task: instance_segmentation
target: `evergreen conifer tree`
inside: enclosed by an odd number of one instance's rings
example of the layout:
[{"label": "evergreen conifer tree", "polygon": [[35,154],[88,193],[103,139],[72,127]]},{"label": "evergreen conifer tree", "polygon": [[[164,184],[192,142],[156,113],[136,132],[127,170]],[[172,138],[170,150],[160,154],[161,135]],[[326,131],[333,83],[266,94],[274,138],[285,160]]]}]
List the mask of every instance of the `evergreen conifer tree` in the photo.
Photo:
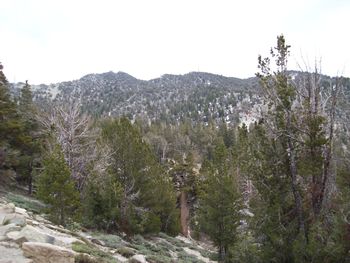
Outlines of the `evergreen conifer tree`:
[{"label": "evergreen conifer tree", "polygon": [[38,179],[37,186],[37,194],[38,198],[44,201],[49,206],[48,209],[53,221],[62,225],[65,225],[68,221],[70,217],[77,216],[76,212],[79,206],[79,193],[76,189],[73,180],[71,179],[69,167],[67,165],[62,152],[58,144],[56,144],[52,152],[46,155],[43,161],[43,170]]},{"label": "evergreen conifer tree", "polygon": [[27,80],[25,84],[22,88],[18,106],[21,117],[22,126],[22,130],[19,137],[21,142],[20,148],[21,152],[19,159],[20,176],[27,181],[28,185],[28,191],[30,195],[32,193],[33,179],[33,173],[34,161],[39,158],[40,150],[40,146],[38,132],[38,123],[36,119],[36,109],[33,102],[33,98],[30,86]]},{"label": "evergreen conifer tree", "polygon": [[[18,164],[17,156],[18,154],[18,148],[21,144],[19,137],[22,129],[22,125],[18,111],[17,107],[10,94],[7,80],[2,70],[3,67],[0,63],[0,173],[2,174],[3,169],[15,168]],[[7,178],[0,175],[0,179],[4,179],[5,183],[7,180]]]},{"label": "evergreen conifer tree", "polygon": [[222,139],[215,145],[215,149],[213,155],[213,160],[207,163],[203,171],[205,174],[205,178],[203,183],[199,200],[199,219],[202,231],[207,234],[219,249],[219,256],[221,261],[228,261],[227,255],[230,247],[234,245],[238,235],[238,228],[241,217],[240,211],[242,208],[242,202],[237,180],[234,172],[232,169],[230,156],[226,148]]},{"label": "evergreen conifer tree", "polygon": [[121,192],[119,201],[113,205],[118,208],[119,214],[119,218],[117,224],[121,230],[128,234],[144,232],[159,232],[160,230],[175,233],[178,226],[178,213],[176,210],[176,199],[171,180],[165,176],[149,147],[142,138],[137,128],[131,124],[129,120],[125,118],[115,120],[110,120],[105,122],[102,127],[102,138],[105,147],[109,147],[110,155],[108,173],[121,188]]}]

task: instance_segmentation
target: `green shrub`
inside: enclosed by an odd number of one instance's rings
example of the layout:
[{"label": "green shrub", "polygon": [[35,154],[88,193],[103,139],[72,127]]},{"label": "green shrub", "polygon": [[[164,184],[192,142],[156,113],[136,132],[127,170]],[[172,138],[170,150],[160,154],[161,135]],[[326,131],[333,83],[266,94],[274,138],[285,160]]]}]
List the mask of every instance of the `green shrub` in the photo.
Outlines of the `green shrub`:
[{"label": "green shrub", "polygon": [[133,239],[132,237],[133,242],[137,243],[138,244],[145,244],[146,242],[146,241],[142,235],[136,234],[138,235],[134,235]]},{"label": "green shrub", "polygon": [[83,254],[77,254],[79,255],[75,256],[75,261],[73,262],[78,263],[99,263],[101,262],[87,255]]},{"label": "green shrub", "polygon": [[111,248],[118,248],[123,246],[124,244],[122,238],[116,235],[109,234],[97,233],[93,233],[92,236],[104,242],[106,246],[110,247]]},{"label": "green shrub", "polygon": [[198,259],[196,256],[188,254],[184,251],[179,253],[178,254],[178,262],[189,263],[187,262],[198,263],[203,263],[203,261]]},{"label": "green shrub", "polygon": [[159,237],[163,238],[164,239],[173,245],[179,247],[187,247],[191,245],[187,244],[181,240],[177,239],[178,238],[171,237],[166,234],[161,232],[160,234],[159,232]]},{"label": "green shrub", "polygon": [[117,263],[117,261],[109,254],[103,251],[102,251],[95,247],[91,245],[84,244],[79,242],[74,242],[72,245],[72,247],[73,251],[87,254],[95,258],[96,258],[97,262],[106,263]]},{"label": "green shrub", "polygon": [[145,255],[151,255],[153,254],[152,251],[145,247],[145,246],[146,245],[134,244],[129,245],[133,248],[138,251],[138,253]]},{"label": "green shrub", "polygon": [[142,220],[143,230],[144,233],[159,233],[161,229],[161,222],[160,218],[156,215],[152,213],[148,213],[144,216],[144,220]]},{"label": "green shrub", "polygon": [[16,194],[10,193],[9,192],[6,196],[6,199],[11,202],[15,204],[18,207],[20,207],[37,214],[41,213],[43,209],[47,206],[38,200],[34,199],[24,196]]},{"label": "green shrub", "polygon": [[131,248],[125,247],[120,247],[122,248],[118,248],[117,251],[120,254],[124,257],[128,258],[133,256],[134,255],[135,255],[134,249],[133,251]]},{"label": "green shrub", "polygon": [[152,256],[147,256],[146,259],[148,262],[153,263],[170,263],[175,261],[171,258],[166,256],[160,255],[150,255]]},{"label": "green shrub", "polygon": [[66,228],[71,231],[73,232],[77,232],[81,231],[82,227],[81,227],[80,223],[78,223],[74,221],[68,221],[66,225]]},{"label": "green shrub", "polygon": [[203,257],[208,258],[213,261],[218,261],[219,258],[217,253],[216,252],[212,252],[204,249],[199,248],[195,249],[199,252],[200,252],[200,253]]}]

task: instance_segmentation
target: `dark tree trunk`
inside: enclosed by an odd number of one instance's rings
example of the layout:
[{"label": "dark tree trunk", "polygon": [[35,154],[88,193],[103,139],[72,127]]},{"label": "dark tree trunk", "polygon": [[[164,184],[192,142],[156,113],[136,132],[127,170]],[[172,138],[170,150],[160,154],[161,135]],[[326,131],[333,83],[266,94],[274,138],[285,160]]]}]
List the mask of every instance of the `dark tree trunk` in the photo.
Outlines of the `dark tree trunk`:
[{"label": "dark tree trunk", "polygon": [[306,231],[302,205],[302,199],[298,188],[297,175],[297,167],[296,160],[295,151],[291,136],[292,136],[291,131],[291,114],[288,110],[287,115],[287,128],[286,126],[287,134],[287,150],[289,157],[289,161],[291,180],[291,186],[295,202],[296,211],[298,219],[298,230],[303,233],[307,241],[307,235]]},{"label": "dark tree trunk", "polygon": [[181,232],[184,236],[188,237],[189,233],[188,226],[189,212],[189,208],[187,202],[187,196],[186,192],[182,191],[180,197],[180,216],[181,228]]},{"label": "dark tree trunk", "polygon": [[219,262],[224,262],[225,260],[226,255],[226,251],[225,246],[221,245],[219,247]]},{"label": "dark tree trunk", "polygon": [[28,194],[31,195],[32,195],[33,182],[31,181],[33,181],[32,172],[33,168],[32,167],[32,161],[29,166],[29,170],[28,181]]},{"label": "dark tree trunk", "polygon": [[31,195],[32,195],[32,190],[33,186],[32,181],[32,177],[31,172],[28,178],[28,194]]}]

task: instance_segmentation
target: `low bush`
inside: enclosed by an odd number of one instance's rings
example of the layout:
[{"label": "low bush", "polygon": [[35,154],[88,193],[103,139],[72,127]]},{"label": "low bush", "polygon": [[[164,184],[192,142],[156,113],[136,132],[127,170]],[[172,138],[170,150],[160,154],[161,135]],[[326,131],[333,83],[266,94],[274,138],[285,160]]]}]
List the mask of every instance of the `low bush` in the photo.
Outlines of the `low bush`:
[{"label": "low bush", "polygon": [[135,255],[135,251],[133,249],[126,247],[120,247],[122,248],[118,248],[117,251],[120,254],[124,257],[128,258],[133,256]]},{"label": "low bush", "polygon": [[122,238],[116,235],[99,233],[93,233],[92,235],[93,237],[102,241],[106,244],[105,245],[111,248],[118,248],[126,245],[123,242]]},{"label": "low bush", "polygon": [[73,251],[81,253],[87,254],[95,258],[96,258],[97,262],[104,263],[116,263],[119,262],[115,259],[109,254],[103,251],[102,251],[95,247],[91,245],[84,244],[79,242],[74,242],[72,245],[72,247]]},{"label": "low bush", "polygon": [[77,254],[79,255],[75,256],[75,261],[73,262],[78,263],[97,263],[101,262],[97,260],[88,255],[82,254]]},{"label": "low bush", "polygon": [[171,258],[166,256],[160,255],[150,255],[152,256],[147,256],[146,259],[148,262],[153,263],[169,263],[176,262]]},{"label": "low bush", "polygon": [[20,207],[37,214],[41,213],[44,209],[45,209],[46,205],[39,201],[22,195],[16,194],[10,192],[6,195],[6,199],[10,202],[14,203],[17,207]]}]

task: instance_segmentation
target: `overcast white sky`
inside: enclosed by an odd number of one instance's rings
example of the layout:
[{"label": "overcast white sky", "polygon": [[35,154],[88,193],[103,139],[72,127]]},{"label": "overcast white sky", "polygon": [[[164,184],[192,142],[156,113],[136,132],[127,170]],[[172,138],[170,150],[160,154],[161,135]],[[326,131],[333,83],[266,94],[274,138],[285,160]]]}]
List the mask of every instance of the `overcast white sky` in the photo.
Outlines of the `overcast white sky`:
[{"label": "overcast white sky", "polygon": [[329,75],[340,75],[350,76],[350,0],[295,0],[291,1],[273,0],[118,0],[0,0],[0,60],[4,66],[4,71],[9,81],[23,81],[28,79],[31,84],[48,83],[77,79],[89,73],[99,73],[109,71],[123,71],[141,79],[152,79],[166,73],[183,74],[192,71],[202,71],[243,78],[253,76],[257,69],[257,54],[267,55],[270,47],[275,45],[277,35],[283,33],[291,46],[292,56],[290,60],[290,69],[297,69],[295,61],[302,63],[302,56],[312,66],[314,59],[322,57],[322,72]]}]

